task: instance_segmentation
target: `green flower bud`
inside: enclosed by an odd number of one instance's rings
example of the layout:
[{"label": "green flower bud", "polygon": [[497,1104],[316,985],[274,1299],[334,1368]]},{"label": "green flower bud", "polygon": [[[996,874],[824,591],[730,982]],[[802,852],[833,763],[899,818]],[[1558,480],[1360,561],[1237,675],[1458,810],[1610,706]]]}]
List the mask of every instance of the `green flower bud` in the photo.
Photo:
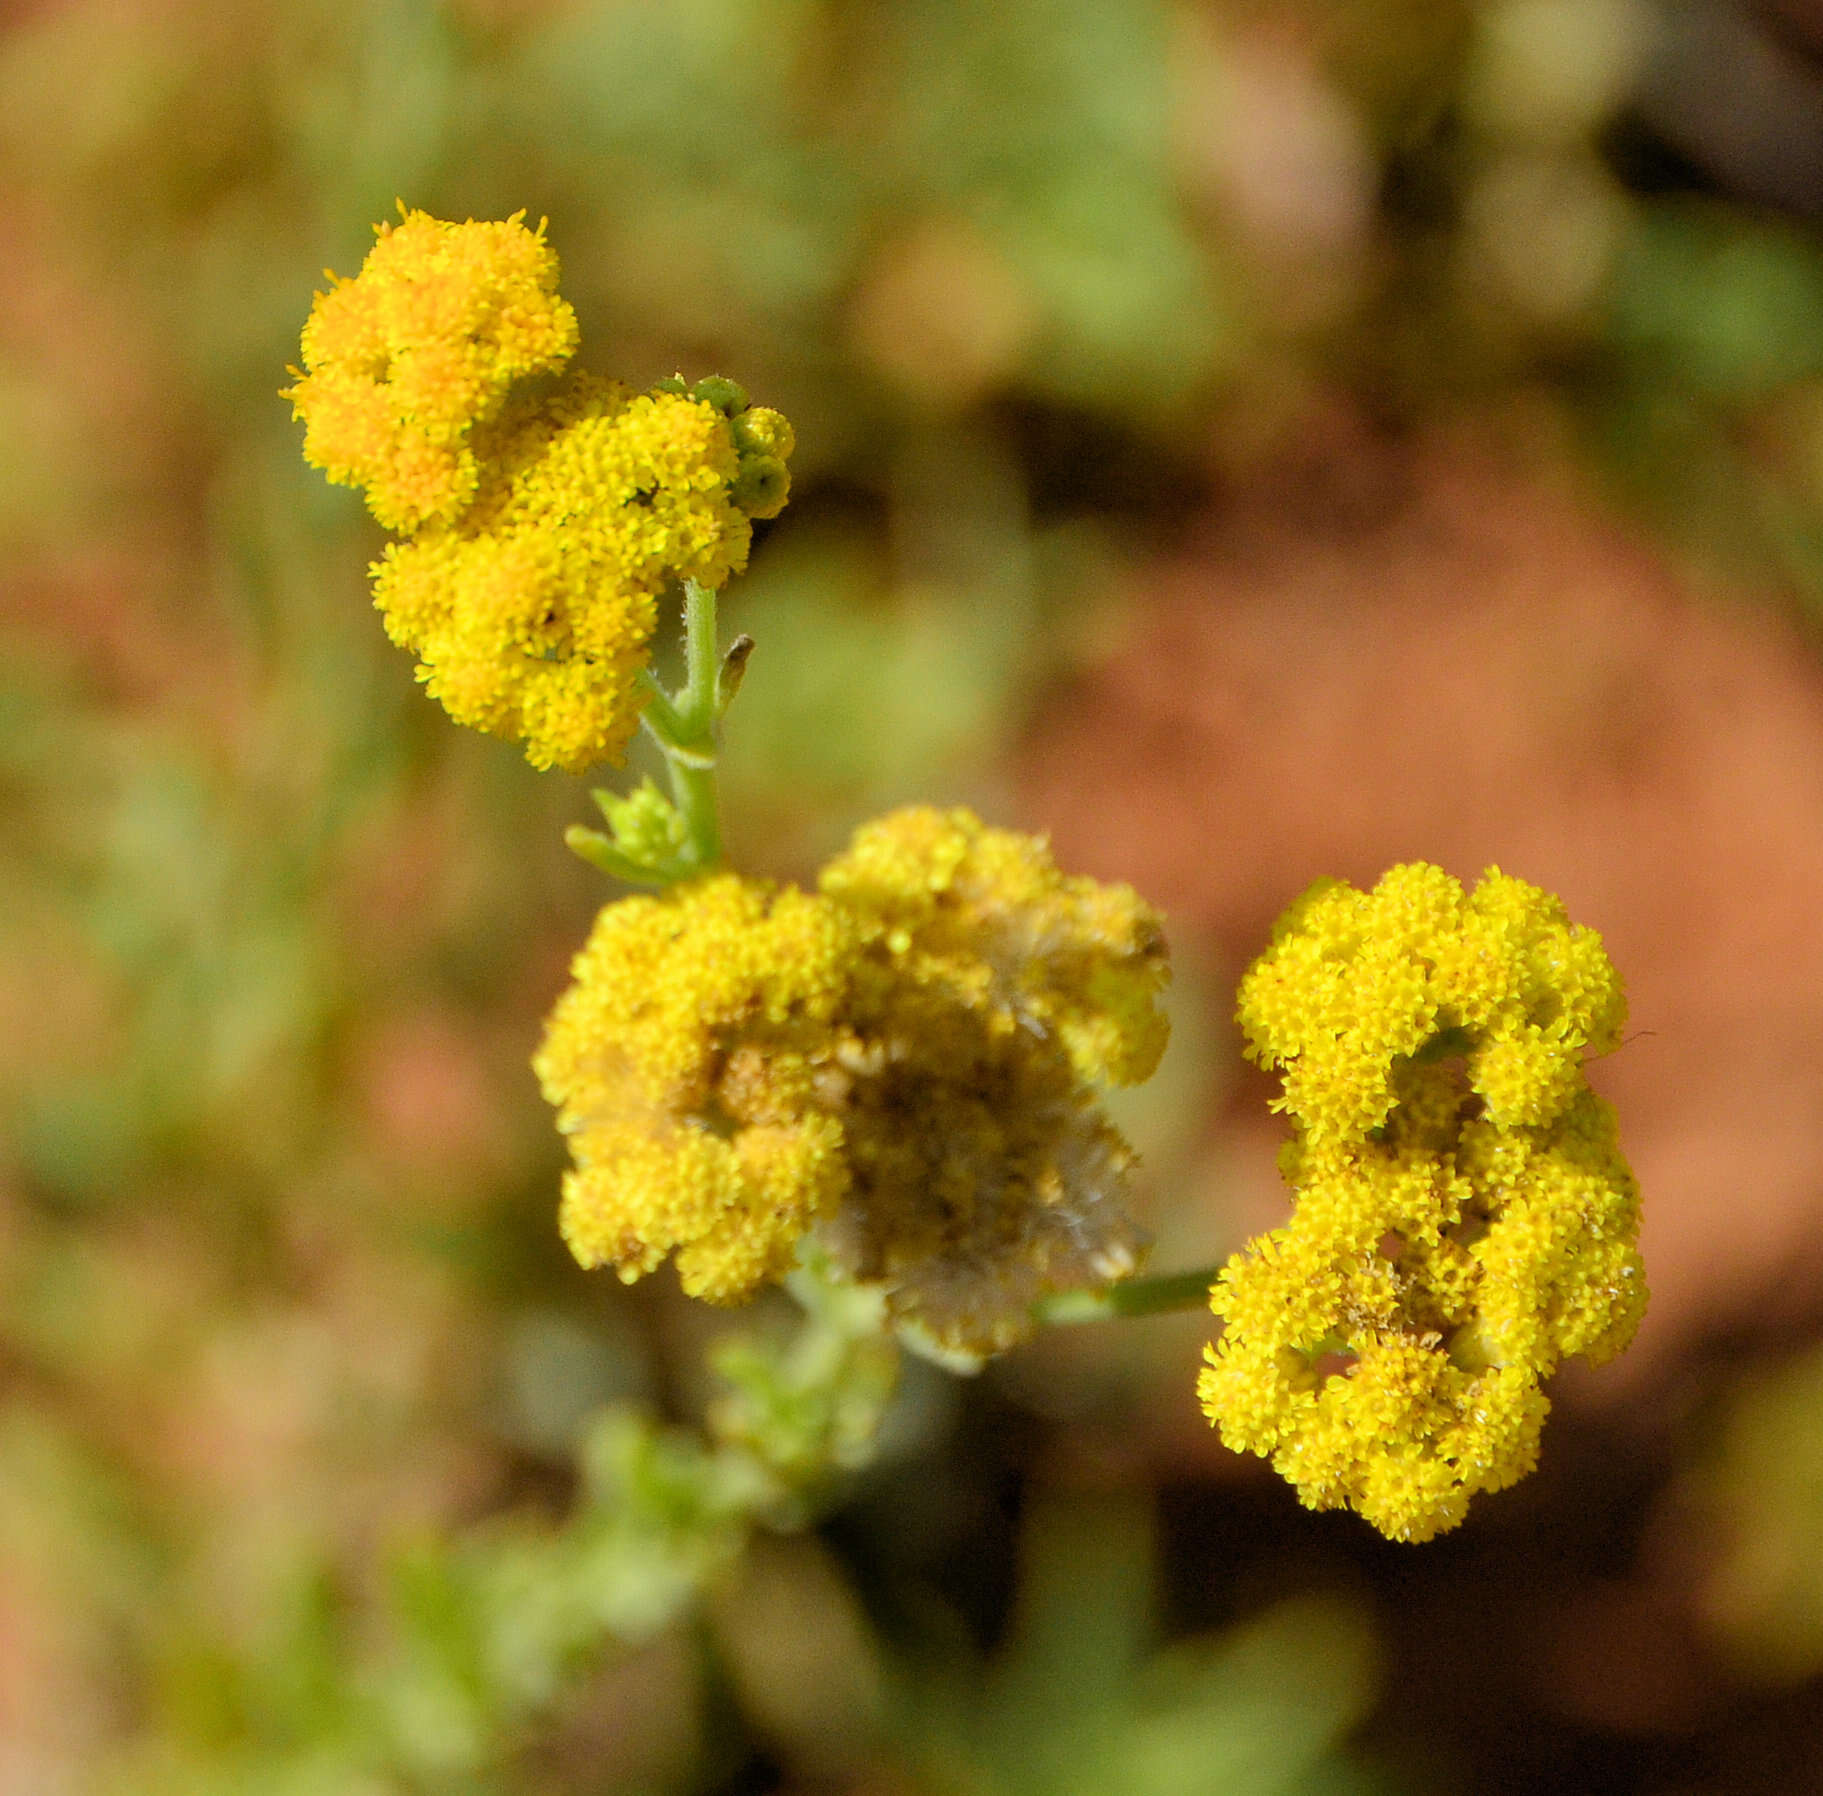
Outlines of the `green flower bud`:
[{"label": "green flower bud", "polygon": [[754,455],[741,458],[736,478],[730,485],[730,496],[735,506],[750,517],[764,519],[778,515],[787,500],[790,482],[788,470],[782,461],[772,455]]},{"label": "green flower bud", "polygon": [[711,406],[728,418],[748,409],[749,399],[746,390],[733,380],[717,375],[698,380],[689,390],[690,397]]}]

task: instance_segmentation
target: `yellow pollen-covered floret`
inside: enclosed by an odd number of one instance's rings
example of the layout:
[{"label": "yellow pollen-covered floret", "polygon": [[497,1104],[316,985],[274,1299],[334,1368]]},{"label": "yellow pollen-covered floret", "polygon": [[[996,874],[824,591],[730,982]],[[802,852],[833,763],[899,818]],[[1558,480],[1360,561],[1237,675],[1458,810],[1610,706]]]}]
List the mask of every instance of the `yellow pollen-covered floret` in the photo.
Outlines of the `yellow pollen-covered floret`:
[{"label": "yellow pollen-covered floret", "polygon": [[1645,1308],[1637,1188],[1618,1146],[1611,1109],[1586,1088],[1584,1055],[1614,1047],[1625,1022],[1624,994],[1596,933],[1570,924],[1556,898],[1492,869],[1471,895],[1434,866],[1397,866],[1369,893],[1323,881],[1293,907],[1240,987],[1238,1014],[1253,1059],[1282,1072],[1296,1132],[1282,1159],[1297,1201],[1292,1221],[1230,1259],[1210,1300],[1227,1325],[1200,1380],[1203,1404],[1230,1447],[1268,1456],[1311,1508],[1353,1507],[1389,1537],[1420,1541],[1459,1523],[1474,1493],[1508,1486],[1534,1468],[1547,1401],[1541,1385],[1569,1353],[1603,1361],[1627,1345]]},{"label": "yellow pollen-covered floret", "polygon": [[429,522],[451,523],[474,497],[480,474],[470,435],[497,415],[515,381],[564,366],[576,350],[575,311],[557,295],[558,261],[542,235],[523,226],[523,212],[505,221],[455,225],[409,209],[397,227],[383,224],[359,274],[318,295],[302,337],[303,374],[286,394],[306,426],[305,457],[337,483],[363,487],[375,517],[390,529],[408,533]]},{"label": "yellow pollen-covered floret", "polygon": [[717,874],[655,898],[633,897],[603,908],[533,1064],[577,1162],[565,1181],[560,1226],[584,1266],[610,1264],[631,1281],[674,1252],[686,1291],[716,1301],[736,1300],[789,1269],[800,1233],[838,1202],[847,1184],[840,1125],[815,1103],[817,1080],[842,1039],[838,1017],[857,940],[841,911],[797,890]]},{"label": "yellow pollen-covered floret", "polygon": [[713,377],[689,389],[677,378],[639,396],[611,380],[574,372],[552,383],[576,348],[575,314],[556,293],[557,257],[521,220],[454,225],[409,211],[397,228],[383,228],[359,275],[319,295],[303,336],[304,371],[287,394],[306,426],[305,456],[337,482],[365,487],[373,514],[400,535],[373,567],[376,600],[392,639],[418,655],[420,679],[459,722],[523,742],[534,765],[577,771],[622,757],[644,702],[638,678],[648,661],[659,594],[684,579],[715,588],[746,564],[753,518],[775,516],[789,488],[790,425],[774,411],[750,407],[735,383]]},{"label": "yellow pollen-covered floret", "polygon": [[534,409],[510,413],[487,434],[488,473],[460,525],[391,544],[375,570],[375,598],[392,636],[420,657],[420,678],[459,722],[525,742],[534,764],[576,770],[620,756],[640,712],[637,677],[647,663],[657,596],[674,577],[719,586],[745,559],[752,526],[728,497],[737,462],[725,419],[704,403],[667,393],[635,396],[611,380],[574,375]]},{"label": "yellow pollen-covered floret", "polygon": [[[1136,1266],[1143,1242],[1124,1212],[1134,1156],[1097,1103],[1089,1075],[1124,1077],[1155,1060],[1163,1024],[1152,1001],[1166,974],[1158,920],[1130,893],[1060,876],[1037,841],[986,828],[968,813],[902,812],[864,829],[813,895],[720,876],[606,908],[552,1019],[536,1066],[577,1159],[564,1187],[563,1230],[578,1258],[637,1278],[675,1251],[686,1290],[719,1301],[736,1300],[785,1269],[801,1235],[812,1227],[847,1276],[882,1288],[895,1321],[951,1353],[997,1352],[1030,1330],[1029,1305],[1047,1292],[1122,1276]],[[960,860],[940,850],[953,838],[965,844]]]}]

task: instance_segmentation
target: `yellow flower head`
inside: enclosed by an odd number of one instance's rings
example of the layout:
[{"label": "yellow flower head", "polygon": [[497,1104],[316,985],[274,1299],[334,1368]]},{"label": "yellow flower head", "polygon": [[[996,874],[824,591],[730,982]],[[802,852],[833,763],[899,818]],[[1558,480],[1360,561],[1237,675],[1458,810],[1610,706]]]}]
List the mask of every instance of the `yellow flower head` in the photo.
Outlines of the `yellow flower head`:
[{"label": "yellow flower head", "polygon": [[1395,867],[1370,894],[1325,881],[1292,908],[1241,985],[1238,1014],[1253,1058],[1282,1072],[1296,1132],[1282,1160],[1297,1201],[1292,1221],[1231,1258],[1211,1297],[1226,1326],[1200,1382],[1204,1406],[1231,1448],[1268,1455],[1311,1507],[1352,1506],[1389,1537],[1420,1541],[1459,1523],[1476,1491],[1504,1488],[1534,1468],[1547,1401],[1540,1386],[1566,1354],[1608,1359],[1630,1341],[1647,1301],[1637,1249],[1639,1193],[1616,1141],[1612,1111],[1586,1088],[1583,1056],[1613,1047],[1625,1022],[1624,993],[1595,933],[1569,924],[1556,898],[1492,869],[1471,895],[1434,866]]},{"label": "yellow flower head", "polygon": [[576,351],[575,311],[557,295],[558,262],[542,235],[523,226],[523,212],[503,222],[452,224],[407,210],[399,227],[383,224],[357,278],[337,279],[316,300],[302,336],[303,375],[286,394],[306,426],[305,457],[337,483],[365,487],[374,516],[390,529],[408,534],[428,522],[451,523],[472,500],[480,477],[470,435],[497,415],[512,385],[525,376],[560,369]]},{"label": "yellow flower head", "polygon": [[1123,1209],[1134,1157],[1096,1103],[1089,1077],[1140,1078],[1157,1058],[1164,1025],[1153,1001],[1166,973],[1158,919],[1129,892],[1059,875],[1039,842],[982,826],[971,814],[912,810],[863,829],[814,895],[720,876],[606,908],[550,1023],[536,1066],[578,1162],[565,1184],[563,1230],[578,1258],[637,1278],[675,1249],[686,1290],[721,1302],[740,1298],[785,1268],[802,1233],[814,1228],[837,1264],[857,1281],[881,1288],[893,1318],[948,1352],[996,1352],[1026,1333],[1036,1297],[1132,1271],[1142,1244]]},{"label": "yellow flower head", "polygon": [[841,1127],[820,1100],[819,1086],[844,1040],[838,1013],[847,994],[855,944],[854,929],[838,909],[793,889],[718,875],[676,888],[662,897],[633,897],[604,907],[549,1023],[534,1067],[572,1145],[575,1167],[565,1178],[561,1216],[563,1235],[583,1266],[612,1264],[628,1282],[650,1271],[675,1249],[685,1291],[715,1301],[735,1301],[789,1269],[800,1233],[836,1205],[848,1185]]},{"label": "yellow flower head", "polygon": [[410,212],[398,228],[383,228],[359,275],[319,295],[303,337],[305,371],[287,394],[306,426],[305,456],[340,483],[365,486],[374,515],[401,535],[374,567],[375,597],[393,639],[419,656],[419,677],[459,722],[523,742],[533,764],[576,771],[622,755],[644,702],[636,681],[648,659],[658,594],[685,578],[716,587],[746,564],[753,518],[775,516],[787,495],[791,426],[727,380],[668,381],[640,396],[612,381],[578,373],[542,387],[526,377],[560,372],[576,348],[575,314],[556,293],[557,257],[521,220],[452,225]]},{"label": "yellow flower head", "polygon": [[1278,1107],[1291,1110],[1312,1139],[1349,1139],[1380,1126],[1394,1105],[1394,1068],[1447,1029],[1463,1031],[1469,1078],[1495,1123],[1544,1125],[1582,1089],[1582,1055],[1612,1050],[1625,1022],[1625,996],[1597,933],[1570,924],[1558,899],[1492,868],[1470,896],[1442,869],[1417,862],[1392,868],[1370,894],[1336,881],[1320,881],[1279,921],[1272,945],[1243,980],[1238,1002],[1252,1060],[1284,1071],[1285,1091]]}]

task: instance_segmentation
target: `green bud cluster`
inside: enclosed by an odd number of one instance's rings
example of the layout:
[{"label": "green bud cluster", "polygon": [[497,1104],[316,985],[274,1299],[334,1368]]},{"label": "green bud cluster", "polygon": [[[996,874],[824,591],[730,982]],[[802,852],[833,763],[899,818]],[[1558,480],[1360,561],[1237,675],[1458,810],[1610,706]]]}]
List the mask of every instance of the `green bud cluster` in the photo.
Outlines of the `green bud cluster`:
[{"label": "green bud cluster", "polygon": [[780,414],[766,407],[752,407],[747,390],[734,380],[716,374],[688,384],[679,374],[658,382],[654,390],[679,395],[710,406],[728,420],[738,458],[738,471],[728,490],[733,503],[751,518],[775,517],[785,504],[790,484],[787,461],[795,444],[790,425]]}]

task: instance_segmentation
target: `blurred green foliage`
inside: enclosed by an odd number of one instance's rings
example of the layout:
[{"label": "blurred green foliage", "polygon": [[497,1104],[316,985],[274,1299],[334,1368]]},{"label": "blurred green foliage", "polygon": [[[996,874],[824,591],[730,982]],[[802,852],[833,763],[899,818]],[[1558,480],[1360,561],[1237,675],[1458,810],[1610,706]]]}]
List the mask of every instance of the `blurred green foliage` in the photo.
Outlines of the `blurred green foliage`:
[{"label": "blurred green foliage", "polygon": [[[350,273],[397,198],[446,216],[548,213],[593,365],[635,381],[724,369],[798,424],[798,491],[729,608],[760,640],[727,757],[732,846],[756,870],[801,872],[865,812],[907,797],[992,799],[1001,755],[1047,684],[1106,639],[1121,572],[1178,538],[1223,479],[1278,456],[1331,396],[1416,427],[1475,411],[1548,418],[1691,553],[1771,573],[1804,606],[1823,595],[1823,265],[1814,227],[1738,202],[1720,181],[1640,179],[1626,146],[1651,9],[1614,0],[1179,4],[1155,0],[301,0],[282,8],[67,0],[20,8],[0,37],[0,802],[0,1638],[0,1788],[41,1792],[560,1792],[755,1788],[1349,1791],[1375,1787],[1343,1742],[1376,1701],[1372,1618],[1346,1593],[1263,1606],[1233,1631],[1165,1643],[1154,1632],[1144,1498],[1035,1508],[1004,1644],[889,1620],[863,1549],[747,1532],[839,1511],[851,1490],[796,1479],[886,1399],[878,1364],[799,1382],[789,1346],[722,1349],[724,1389],[705,1389],[704,1323],[661,1290],[625,1294],[570,1267],[551,1226],[559,1152],[524,1061],[601,886],[559,846],[582,793],[442,724],[368,615],[362,570],[379,534],[302,465],[277,390],[322,265]],[[1727,1450],[1729,1500],[1785,1557],[1725,1616],[1813,1665],[1815,1522],[1800,1444],[1823,1402],[1803,1366],[1743,1409]],[[888,1413],[888,1439],[930,1516],[981,1472],[915,1376]]]},{"label": "blurred green foliage", "polygon": [[1133,1499],[1046,1498],[1036,1502],[1024,1525],[1021,1584],[1008,1640],[992,1664],[945,1661],[913,1678],[914,1754],[925,1761],[934,1787],[1015,1796],[1063,1796],[1118,1788],[1140,1796],[1212,1796],[1239,1789],[1265,1796],[1368,1796],[1388,1786],[1336,1749],[1339,1738],[1371,1708],[1378,1676],[1371,1624],[1344,1596],[1288,1599],[1222,1637],[1181,1639],[1160,1653],[1154,1646],[1155,1560],[1150,1517]]}]

